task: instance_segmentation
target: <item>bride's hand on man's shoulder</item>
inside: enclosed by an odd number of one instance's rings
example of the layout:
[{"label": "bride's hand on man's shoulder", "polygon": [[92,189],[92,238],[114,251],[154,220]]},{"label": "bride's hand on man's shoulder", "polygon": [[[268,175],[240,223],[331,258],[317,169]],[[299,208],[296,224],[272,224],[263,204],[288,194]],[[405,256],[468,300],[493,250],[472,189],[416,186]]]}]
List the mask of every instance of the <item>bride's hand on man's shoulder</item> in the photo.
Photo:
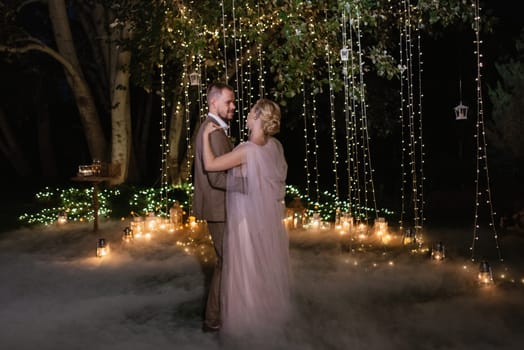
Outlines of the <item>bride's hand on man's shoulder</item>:
[{"label": "bride's hand on man's shoulder", "polygon": [[209,135],[212,132],[216,130],[220,129],[220,127],[213,123],[209,123],[205,126],[204,133],[205,135]]}]

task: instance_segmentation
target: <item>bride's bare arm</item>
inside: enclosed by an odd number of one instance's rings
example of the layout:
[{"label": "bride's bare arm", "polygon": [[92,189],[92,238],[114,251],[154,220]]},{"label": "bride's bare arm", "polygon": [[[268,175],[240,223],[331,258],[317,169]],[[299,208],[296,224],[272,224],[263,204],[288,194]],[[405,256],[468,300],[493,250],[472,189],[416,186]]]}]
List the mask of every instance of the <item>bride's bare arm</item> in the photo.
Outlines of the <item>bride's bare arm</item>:
[{"label": "bride's bare arm", "polygon": [[203,138],[203,154],[204,166],[206,171],[220,171],[229,169],[239,165],[243,163],[245,152],[244,147],[237,147],[232,151],[218,157],[214,155],[209,142],[210,134],[214,132],[224,132],[219,127],[211,123],[209,123],[204,131]]}]

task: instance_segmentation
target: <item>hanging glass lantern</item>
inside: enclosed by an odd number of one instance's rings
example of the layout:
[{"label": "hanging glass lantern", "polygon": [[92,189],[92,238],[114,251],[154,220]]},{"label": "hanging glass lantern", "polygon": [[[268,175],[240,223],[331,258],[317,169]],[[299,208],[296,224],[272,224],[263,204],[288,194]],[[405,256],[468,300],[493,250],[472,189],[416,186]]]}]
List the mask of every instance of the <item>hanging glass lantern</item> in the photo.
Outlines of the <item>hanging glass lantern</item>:
[{"label": "hanging glass lantern", "polygon": [[454,109],[456,120],[466,120],[469,107],[466,106],[462,104],[462,102],[460,102],[460,104],[455,107],[454,108]]},{"label": "hanging glass lantern", "polygon": [[358,239],[361,240],[361,241],[366,239],[367,238],[368,228],[366,224],[362,222],[360,222],[357,226],[356,228],[357,234]]},{"label": "hanging glass lantern", "polygon": [[402,244],[405,245],[414,245],[417,243],[416,240],[415,230],[414,230],[411,228],[407,228],[403,235],[402,240]]},{"label": "hanging glass lantern", "polygon": [[180,204],[176,199],[170,209],[170,221],[174,226],[175,230],[179,228],[183,223],[183,216],[184,212]]},{"label": "hanging glass lantern", "polygon": [[336,229],[342,234],[346,234],[351,232],[353,228],[353,218],[349,212],[342,212],[338,214],[339,216],[338,221],[338,225],[336,225]]},{"label": "hanging glass lantern", "polygon": [[145,222],[145,227],[148,232],[150,232],[155,231],[158,227],[160,219],[156,216],[154,212],[150,212],[146,217]]},{"label": "hanging glass lantern", "polygon": [[342,61],[344,62],[348,61],[349,57],[349,52],[348,48],[344,46],[340,51],[340,56]]},{"label": "hanging glass lantern", "polygon": [[196,72],[189,73],[190,81],[191,86],[199,86],[201,81],[201,76],[200,74]]},{"label": "hanging glass lantern", "polygon": [[138,238],[141,237],[145,230],[145,223],[142,217],[134,217],[130,224],[130,228],[133,232],[134,237]]},{"label": "hanging glass lantern", "polygon": [[459,83],[459,94],[460,102],[454,109],[456,120],[466,120],[467,118],[468,107],[462,104],[462,81],[460,78]]},{"label": "hanging glass lantern", "polygon": [[331,222],[327,221],[320,221],[320,229],[323,230],[330,230],[331,228]]},{"label": "hanging glass lantern", "polygon": [[196,228],[197,228],[198,224],[195,216],[189,216],[188,219],[188,225],[192,231],[193,230]]},{"label": "hanging glass lantern", "polygon": [[431,254],[431,258],[434,260],[441,261],[445,259],[445,246],[441,243],[443,242],[438,242],[432,247]]},{"label": "hanging glass lantern", "polygon": [[67,217],[67,213],[64,211],[63,211],[59,213],[57,219],[57,223],[60,225],[66,224],[68,220]]},{"label": "hanging glass lantern", "polygon": [[492,273],[492,269],[487,261],[482,261],[480,264],[479,268],[478,281],[480,285],[492,285],[494,282]]},{"label": "hanging glass lantern", "polygon": [[318,231],[320,228],[321,219],[320,214],[318,211],[314,211],[309,221],[309,228],[310,228],[315,231]]},{"label": "hanging glass lantern", "polygon": [[126,242],[130,242],[133,241],[134,237],[133,234],[133,230],[128,226],[129,227],[125,227],[123,231],[122,240]]},{"label": "hanging glass lantern", "polygon": [[286,208],[285,211],[284,226],[285,224],[286,230],[290,230],[293,229],[293,210],[289,208]]},{"label": "hanging glass lantern", "polygon": [[306,218],[306,209],[301,200],[299,196],[295,196],[293,200],[288,204],[287,208],[289,208],[292,215],[291,228],[294,229],[300,229],[302,228]]},{"label": "hanging glass lantern", "polygon": [[374,223],[374,230],[377,235],[377,236],[381,237],[386,234],[388,226],[388,224],[384,217],[377,217]]},{"label": "hanging glass lantern", "polygon": [[96,255],[98,257],[102,257],[106,256],[109,252],[109,248],[107,244],[106,245],[106,240],[103,238],[99,238],[97,242],[97,246]]}]

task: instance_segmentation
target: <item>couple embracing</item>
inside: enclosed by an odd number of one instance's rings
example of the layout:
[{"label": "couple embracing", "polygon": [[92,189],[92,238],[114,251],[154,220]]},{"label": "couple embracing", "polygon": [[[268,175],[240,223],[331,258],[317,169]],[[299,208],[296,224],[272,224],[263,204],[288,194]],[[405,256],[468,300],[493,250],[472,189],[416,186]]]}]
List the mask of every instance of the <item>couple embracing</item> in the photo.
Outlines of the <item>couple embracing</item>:
[{"label": "couple embracing", "polygon": [[209,113],[199,130],[196,142],[193,212],[196,217],[207,221],[208,228],[213,240],[217,258],[206,305],[204,331],[220,331],[222,335],[233,338],[269,335],[280,329],[284,324],[289,314],[289,262],[288,239],[283,222],[285,205],[284,201],[287,166],[281,143],[272,136],[280,130],[280,107],[272,101],[262,98],[254,104],[247,117],[247,126],[249,130],[249,139],[234,148],[227,135],[228,122],[233,119],[235,107],[235,93],[229,85],[217,83],[209,86],[207,94]]}]

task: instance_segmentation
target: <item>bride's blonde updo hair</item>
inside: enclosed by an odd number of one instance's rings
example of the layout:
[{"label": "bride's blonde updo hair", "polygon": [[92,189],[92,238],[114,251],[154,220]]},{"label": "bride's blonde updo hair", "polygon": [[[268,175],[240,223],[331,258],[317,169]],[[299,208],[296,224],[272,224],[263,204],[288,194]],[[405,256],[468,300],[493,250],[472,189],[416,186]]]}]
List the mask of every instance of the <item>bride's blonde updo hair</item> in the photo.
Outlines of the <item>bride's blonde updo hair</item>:
[{"label": "bride's blonde updo hair", "polygon": [[272,136],[280,131],[280,122],[281,116],[280,107],[274,102],[268,99],[259,99],[254,106],[256,115],[256,117],[261,119],[263,127],[263,131],[265,135]]}]

